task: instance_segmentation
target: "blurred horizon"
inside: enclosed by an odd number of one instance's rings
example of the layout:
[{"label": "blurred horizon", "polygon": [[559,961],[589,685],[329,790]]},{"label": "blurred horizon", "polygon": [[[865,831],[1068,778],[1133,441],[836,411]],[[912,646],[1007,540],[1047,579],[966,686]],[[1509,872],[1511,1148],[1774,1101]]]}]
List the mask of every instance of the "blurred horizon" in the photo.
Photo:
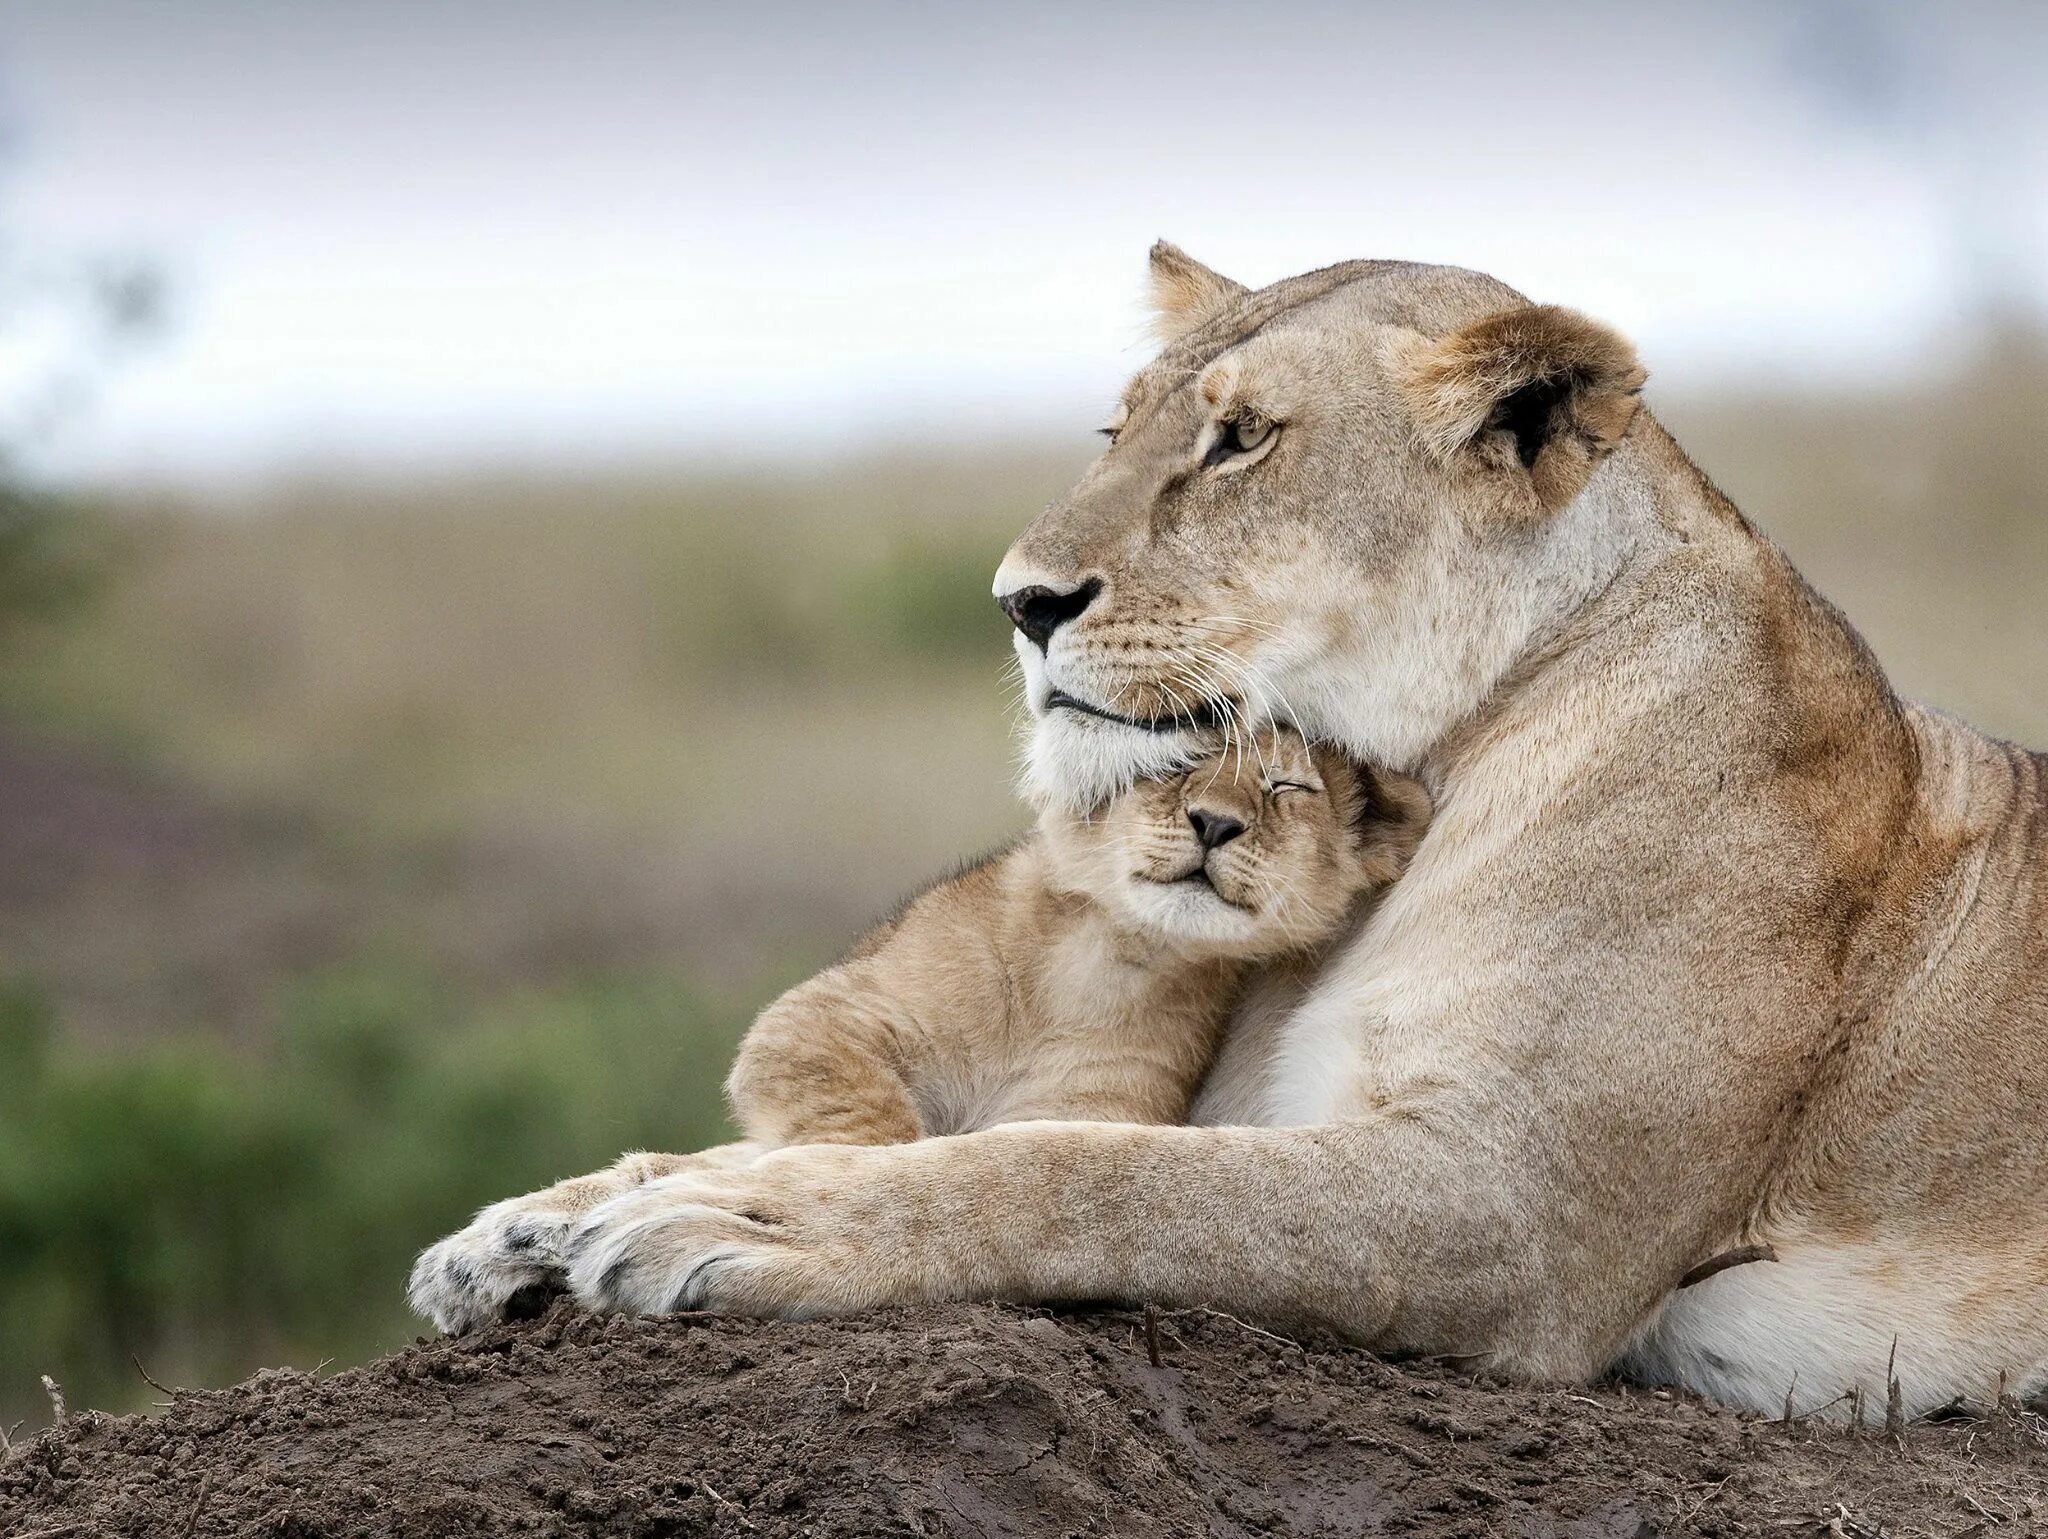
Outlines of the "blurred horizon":
[{"label": "blurred horizon", "polygon": [[1485,268],[1540,299],[1583,307],[1636,336],[1660,397],[1850,385],[1953,365],[1988,322],[2048,314],[2048,8],[2013,0],[1926,8],[1885,0],[1647,8],[1600,0],[1531,17],[1503,0],[1426,7],[1301,2],[1246,13],[1212,4],[939,8],[903,0],[853,8],[779,0],[739,9],[618,1],[578,8],[543,3],[69,0],[0,17],[0,225],[18,248],[127,254],[161,270],[166,318],[93,403],[17,453],[71,484],[202,484],[464,465],[757,464],[993,437],[1079,440],[1144,354],[1142,253],[1161,234],[1250,284],[1356,256],[1407,256]]}]

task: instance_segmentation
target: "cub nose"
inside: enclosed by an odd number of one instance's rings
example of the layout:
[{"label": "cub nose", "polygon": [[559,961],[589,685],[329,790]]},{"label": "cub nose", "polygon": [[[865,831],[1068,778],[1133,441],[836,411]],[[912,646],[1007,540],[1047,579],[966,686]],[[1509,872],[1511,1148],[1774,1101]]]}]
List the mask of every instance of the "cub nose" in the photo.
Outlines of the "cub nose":
[{"label": "cub nose", "polygon": [[1212,851],[1243,834],[1245,825],[1240,820],[1225,813],[1209,811],[1198,807],[1188,807],[1186,815],[1203,849]]},{"label": "cub nose", "polygon": [[999,596],[998,603],[1015,627],[1043,652],[1057,628],[1080,615],[1101,591],[1102,581],[1092,578],[1065,592],[1043,585],[1027,586]]}]

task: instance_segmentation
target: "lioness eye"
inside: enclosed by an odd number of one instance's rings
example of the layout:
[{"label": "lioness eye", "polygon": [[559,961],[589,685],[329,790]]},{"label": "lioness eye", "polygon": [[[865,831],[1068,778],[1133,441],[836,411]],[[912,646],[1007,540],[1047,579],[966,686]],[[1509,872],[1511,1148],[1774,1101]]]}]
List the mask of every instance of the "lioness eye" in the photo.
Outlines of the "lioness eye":
[{"label": "lioness eye", "polygon": [[1249,453],[1261,447],[1276,431],[1276,424],[1262,417],[1248,416],[1228,420],[1220,424],[1217,436],[1202,462],[1204,468],[1212,467],[1236,456]]}]

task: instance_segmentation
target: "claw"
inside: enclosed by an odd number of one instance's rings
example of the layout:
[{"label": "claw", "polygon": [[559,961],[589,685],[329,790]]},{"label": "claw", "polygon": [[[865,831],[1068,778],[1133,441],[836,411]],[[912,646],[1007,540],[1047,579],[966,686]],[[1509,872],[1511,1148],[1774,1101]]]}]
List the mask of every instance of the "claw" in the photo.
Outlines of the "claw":
[{"label": "claw", "polygon": [[553,1302],[565,1292],[564,1286],[552,1280],[543,1280],[526,1284],[513,1292],[506,1300],[501,1311],[504,1318],[510,1320],[524,1320],[537,1318],[546,1312]]},{"label": "claw", "polygon": [[677,1313],[696,1308],[698,1303],[697,1286],[700,1277],[724,1258],[719,1252],[713,1251],[698,1259],[688,1271],[673,1294],[664,1312]]}]

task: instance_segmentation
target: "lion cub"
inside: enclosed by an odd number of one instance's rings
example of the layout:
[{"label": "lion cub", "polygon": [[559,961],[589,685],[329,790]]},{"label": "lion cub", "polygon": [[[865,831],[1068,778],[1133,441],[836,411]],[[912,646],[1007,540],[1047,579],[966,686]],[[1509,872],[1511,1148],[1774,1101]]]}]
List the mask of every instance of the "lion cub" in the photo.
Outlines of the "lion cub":
[{"label": "lion cub", "polygon": [[1180,775],[1142,782],[1088,817],[1048,811],[1023,841],[929,890],[863,940],[846,959],[786,993],[764,1011],[746,1037],[727,1085],[737,1120],[757,1144],[902,1142],[1040,1117],[1172,1124],[1183,1120],[1252,963],[1305,951],[1332,937],[1364,898],[1397,878],[1428,820],[1427,798],[1415,782],[1364,769],[1283,729],[1246,743],[1218,749]]}]

